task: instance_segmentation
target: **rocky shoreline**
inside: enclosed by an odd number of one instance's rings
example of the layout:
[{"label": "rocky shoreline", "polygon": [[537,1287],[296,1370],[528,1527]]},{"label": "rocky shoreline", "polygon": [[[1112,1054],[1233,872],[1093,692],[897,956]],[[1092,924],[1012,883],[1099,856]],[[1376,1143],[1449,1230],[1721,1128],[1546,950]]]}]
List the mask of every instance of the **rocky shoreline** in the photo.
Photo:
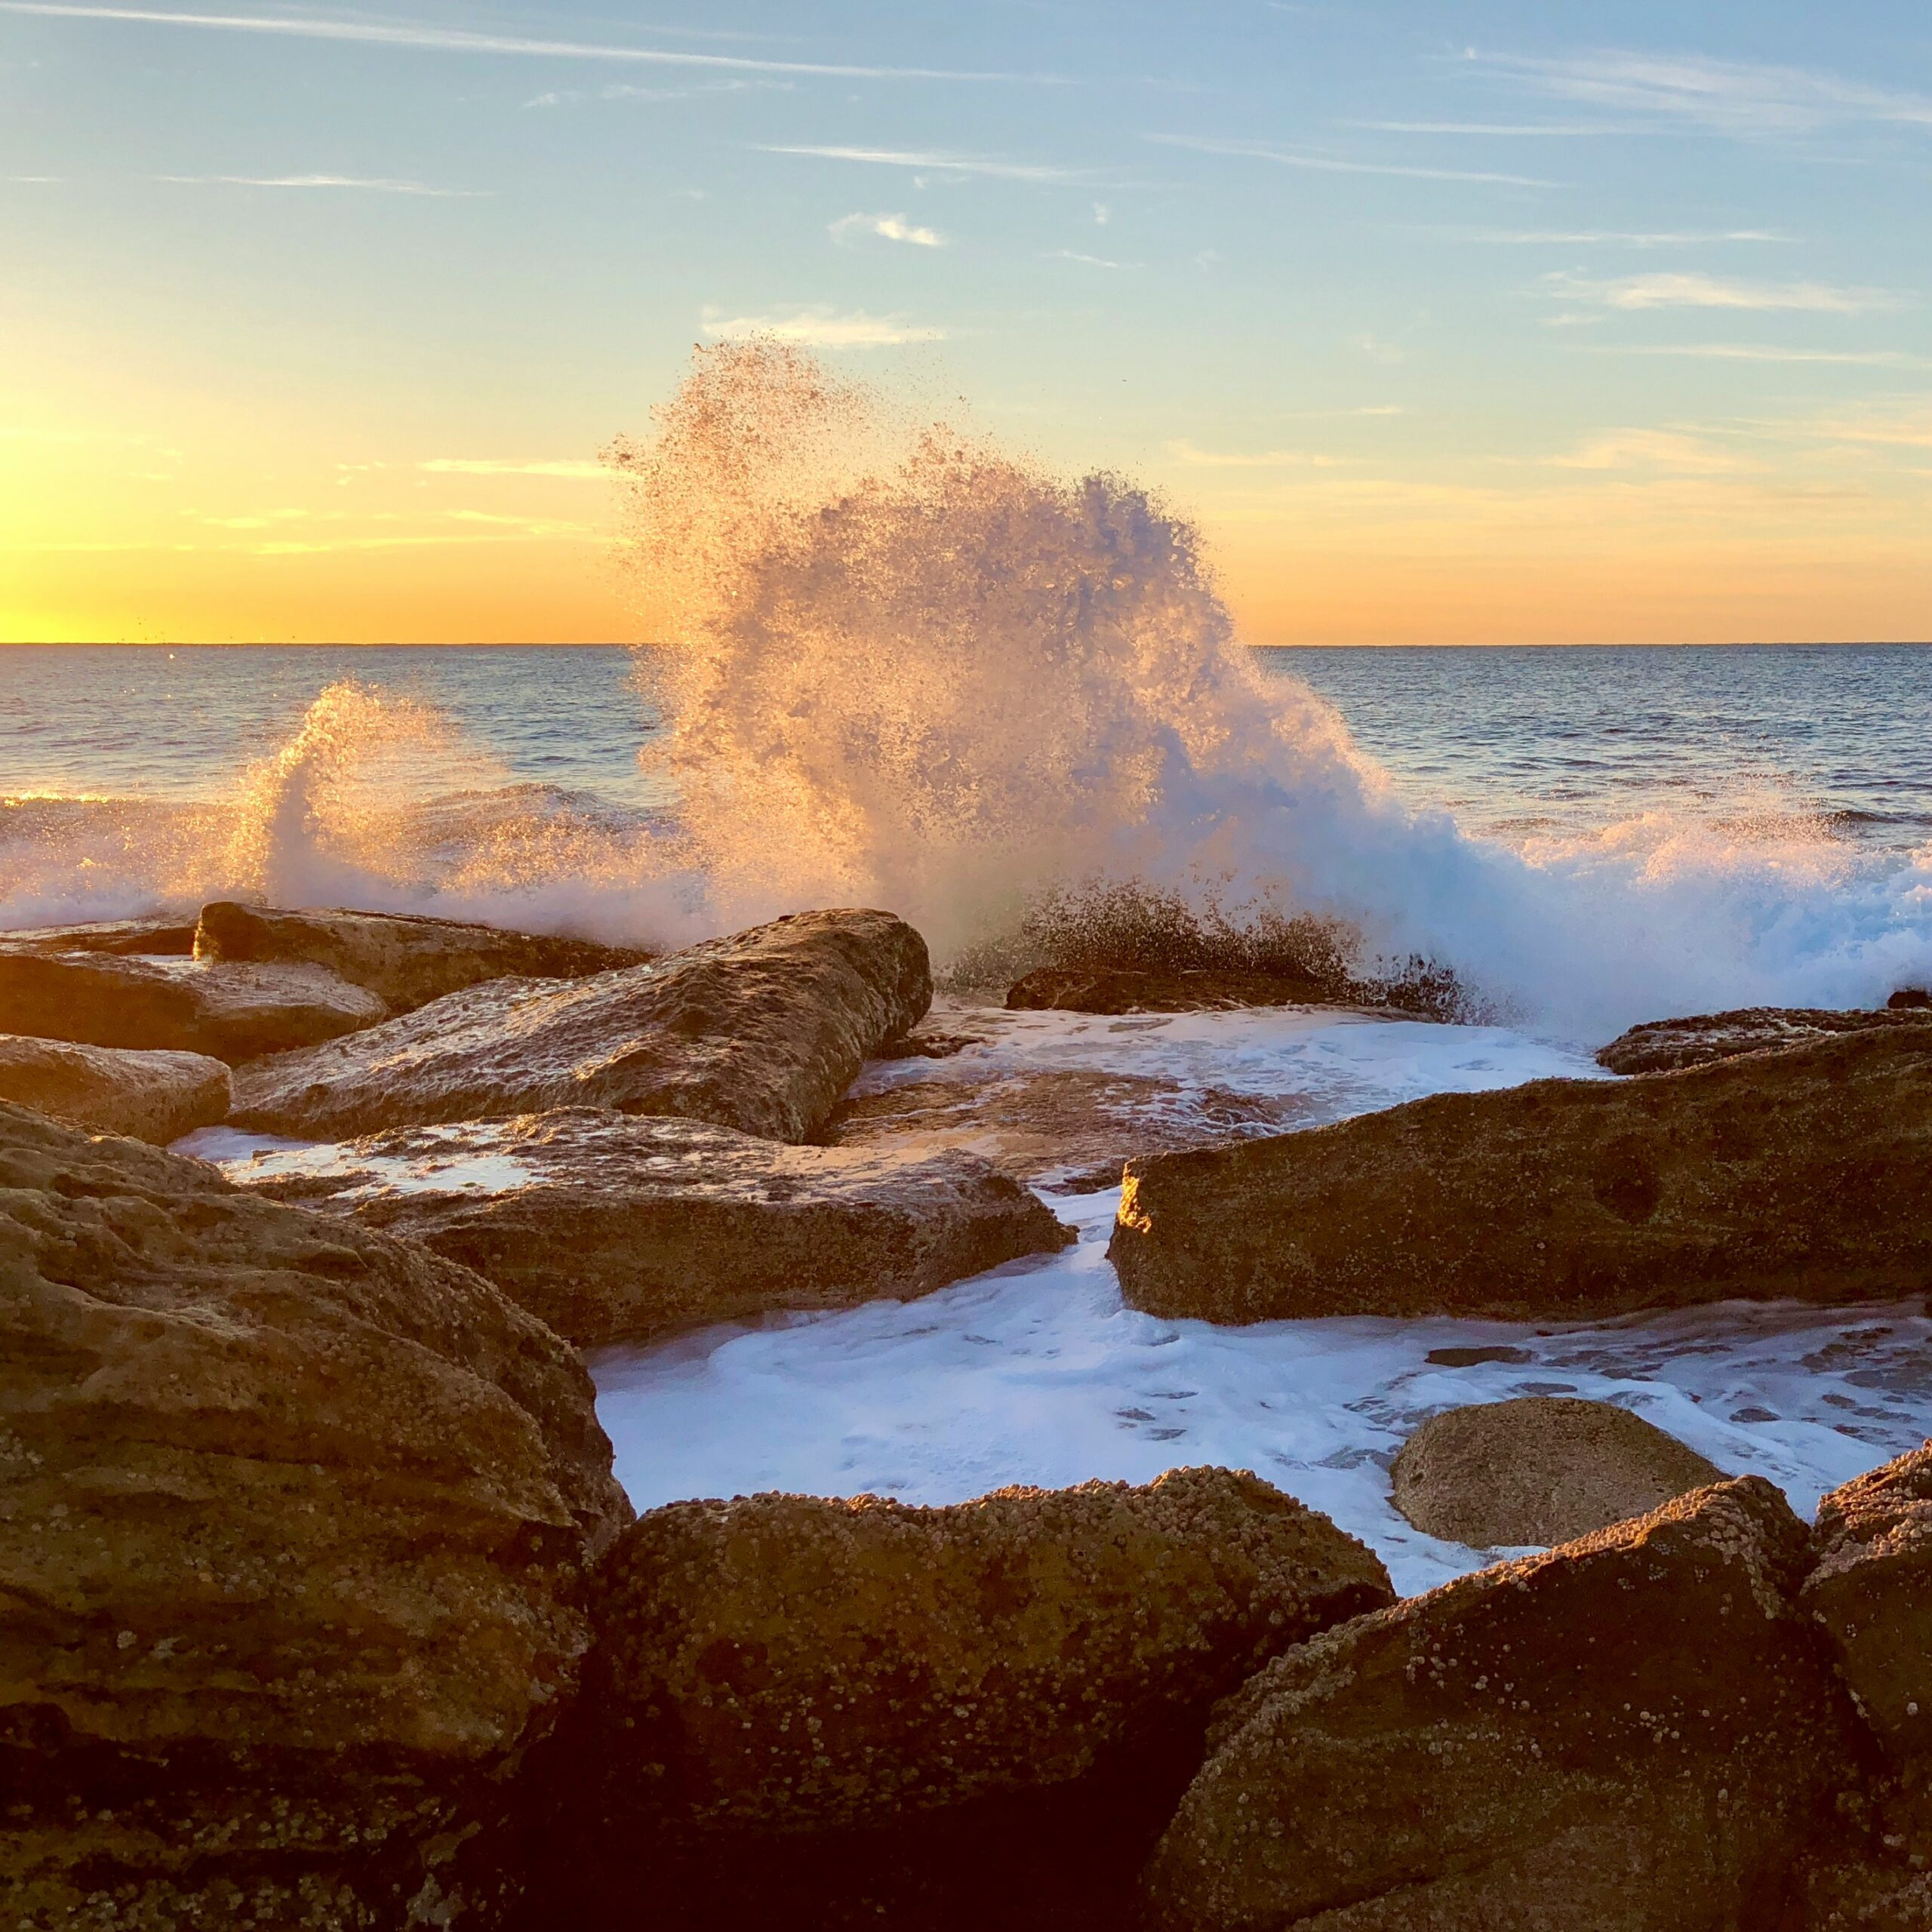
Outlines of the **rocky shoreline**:
[{"label": "rocky shoreline", "polygon": [[[0,938],[0,1916],[32,1931],[285,1927],[1025,1927],[1818,1932],[1932,1927],[1932,1444],[1844,1485],[1806,1525],[1770,1484],[1725,1475],[1623,1410],[1577,1401],[1456,1411],[1415,1438],[1394,1475],[1399,1506],[1474,1545],[1552,1544],[1406,1599],[1361,1541],[1251,1472],[1188,1467],[1148,1484],[1005,1490],[947,1508],[770,1494],[631,1512],[577,1348],[737,1317],[911,1297],[1071,1238],[1026,1182],[1071,1095],[989,1153],[854,1135],[850,1091],[863,1066],[958,1046],[924,1034],[931,978],[920,936],[882,912],[811,912],[660,958],[444,921],[221,905],[177,919]],[[1592,1313],[1725,1297],[1923,1297],[1932,1279],[1932,1012],[1905,998],[1880,1014],[1712,1015],[1635,1029],[1601,1056],[1632,1074],[1419,1100],[1334,1125],[1178,1149],[1126,1100],[1093,1150],[1132,1154],[1113,1247],[1131,1302],[1223,1322],[1330,1312]],[[1015,1010],[1168,1011],[1189,988],[1120,975],[1016,992]],[[329,1144],[266,1149],[234,1178],[154,1143],[218,1125]],[[1210,1008],[1266,999],[1247,983],[1195,989]]]}]

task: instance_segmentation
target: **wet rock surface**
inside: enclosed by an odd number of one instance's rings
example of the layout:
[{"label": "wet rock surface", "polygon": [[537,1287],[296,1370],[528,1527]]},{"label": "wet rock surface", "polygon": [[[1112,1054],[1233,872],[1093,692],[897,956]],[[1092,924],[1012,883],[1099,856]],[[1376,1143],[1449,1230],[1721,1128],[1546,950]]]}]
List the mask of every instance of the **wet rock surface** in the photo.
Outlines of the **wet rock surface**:
[{"label": "wet rock surface", "polygon": [[100,1047],[201,1053],[230,1063],[309,1047],[378,1023],[388,1013],[381,999],[318,966],[208,964],[176,957],[125,956],[106,952],[0,952],[0,1030]]},{"label": "wet rock surface", "polygon": [[492,1926],[518,1890],[521,1829],[512,1774],[571,1694],[588,1640],[584,1566],[629,1518],[582,1367],[566,1346],[474,1274],[405,1243],[235,1190],[205,1164],[0,1106],[0,1890],[14,1924],[38,1927]]},{"label": "wet rock surface", "polygon": [[312,1139],[338,1140],[390,1128],[590,1105],[698,1119],[783,1141],[811,1138],[870,1054],[915,1026],[931,1001],[930,971],[924,940],[906,923],[883,912],[830,911],[801,914],[671,955],[655,963],[570,982],[498,979],[447,995],[366,1035],[249,1069],[236,1085],[236,1125]]},{"label": "wet rock surface", "polygon": [[1623,1075],[1679,1070],[1744,1054],[1814,1042],[1847,1033],[1897,1026],[1932,1025],[1932,1012],[1896,995],[1887,1009],[1876,1011],[1757,1008],[1646,1023],[1629,1029],[1599,1051],[1595,1058],[1607,1070]]},{"label": "wet rock surface", "polygon": [[[697,1924],[724,1898],[780,1900],[792,1923],[827,1923],[889,1910],[888,1923],[915,1922],[942,1897],[983,1887],[992,1858],[1014,1912],[1026,1916],[1020,1871],[1110,1872],[1118,1890],[1152,1835],[1194,1761],[1208,1703],[1288,1644],[1392,1597],[1380,1563],[1362,1546],[1251,1475],[1197,1469],[1172,1473],[1145,1489],[1096,1482],[1069,1491],[1006,1491],[945,1509],[781,1496],[671,1506],[638,1519],[599,1575],[597,1644],[571,1755],[594,1786],[569,1807],[607,1857],[656,1841]],[[1097,1778],[1108,1800],[1097,1819],[1087,1807]],[[997,1818],[1006,1835],[989,1846],[981,1828]]]},{"label": "wet rock surface", "polygon": [[1932,1028],[1872,1029],[1806,1047],[1623,1081],[1550,1080],[1477,1095],[1438,1095],[1325,1128],[1131,1163],[1111,1249],[1128,1303],[1151,1313],[1228,1321],[1348,1314],[1593,1316],[1740,1297],[1841,1303],[1922,1294],[1932,1284],[1932,1232],[1923,1179],[1932,1157]]},{"label": "wet rock surface", "polygon": [[0,1100],[94,1129],[164,1145],[198,1128],[217,1124],[225,1118],[230,1103],[230,1075],[223,1062],[197,1054],[97,1048],[18,1035],[0,1035]]},{"label": "wet rock surface", "polygon": [[472,923],[413,915],[342,909],[292,910],[215,901],[203,907],[192,938],[195,956],[205,960],[318,964],[380,997],[391,1014],[401,1014],[469,986],[502,977],[575,979],[645,963],[652,956],[648,952],[569,938],[531,934]]},{"label": "wet rock surface", "polygon": [[1529,1396],[1455,1409],[1430,1419],[1407,1440],[1391,1471],[1395,1507],[1424,1533],[1480,1549],[1555,1546],[1649,1512],[1675,1497],[1723,1480],[1724,1474],[1705,1458],[1630,1411],[1604,1402],[1564,1398]]},{"label": "wet rock surface", "polygon": [[80,952],[119,955],[189,956],[194,949],[195,923],[192,917],[159,915],[49,928],[16,929],[0,932],[0,952],[54,953]]},{"label": "wet rock surface", "polygon": [[1857,1774],[1855,1722],[1815,1628],[1793,1601],[1807,1560],[1805,1529],[1770,1484],[1749,1477],[1694,1493],[1645,1517],[1549,1552],[1482,1571],[1323,1634],[1275,1660],[1217,1711],[1207,1758],[1149,1866],[1145,1887],[1155,1925],[1197,1932],[1310,1926],[1326,1932],[1523,1932],[1558,1926],[1613,1932],[1780,1925],[1798,1860]]},{"label": "wet rock surface", "polygon": [[235,1180],[275,1198],[303,1202],[410,1238],[477,1270],[561,1336],[581,1346],[648,1339],[675,1330],[780,1310],[839,1308],[881,1298],[910,1299],[1021,1256],[1057,1250],[1074,1237],[1029,1190],[969,1155],[794,1146],[690,1121],[577,1108],[492,1121],[404,1130],[309,1153],[269,1156],[233,1169]]},{"label": "wet rock surface", "polygon": [[1008,1011],[1065,1011],[1103,1014],[1221,1010],[1334,1002],[1333,989],[1311,977],[1212,969],[1146,970],[1104,966],[1088,968],[1044,966],[1026,975],[1008,989],[1004,1004]]}]

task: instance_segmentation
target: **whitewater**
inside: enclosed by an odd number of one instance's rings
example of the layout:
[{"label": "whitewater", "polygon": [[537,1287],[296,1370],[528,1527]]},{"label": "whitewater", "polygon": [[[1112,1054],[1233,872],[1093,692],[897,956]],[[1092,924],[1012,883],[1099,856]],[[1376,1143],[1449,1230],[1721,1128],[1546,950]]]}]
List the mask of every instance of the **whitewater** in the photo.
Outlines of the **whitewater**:
[{"label": "whitewater", "polygon": [[[884,905],[927,934],[953,1016],[980,1036],[952,1061],[869,1069],[861,1088],[1056,1070],[1158,1083],[1167,1106],[1214,1105],[1230,1132],[1279,1131],[1420,1096],[1596,1072],[1589,1050],[1637,1020],[1751,1004],[1863,1006],[1932,977],[1932,653],[1634,653],[1257,654],[1239,642],[1199,534],[1169,504],[1119,476],[1068,476],[840,380],[795,350],[752,343],[705,349],[648,434],[611,446],[623,566],[657,647],[635,651],[17,653],[0,663],[0,927],[189,908],[219,896],[420,911],[663,947],[814,905]],[[1932,1431],[1932,1328],[1919,1312],[1730,1306],[1577,1330],[1439,1323],[1162,1324],[1124,1309],[1103,1251],[1117,1191],[1047,1171],[1035,1183],[1081,1237],[1063,1257],[1003,1269],[919,1302],[732,1327],[598,1361],[600,1407],[635,1502],[772,1487],[949,1501],[1006,1481],[1065,1482],[1209,1461],[1254,1468],[1374,1542],[1409,1589],[1481,1559],[1411,1531],[1388,1503],[1387,1462],[1416,1422],[1458,1401],[1567,1392],[1635,1406],[1727,1469],[1766,1473],[1799,1505]],[[998,988],[1029,965],[1115,944],[1201,958],[1316,957],[1371,986],[1441,975],[1463,1025],[1295,1011],[1109,1020],[999,1014]],[[327,1161],[330,1155],[213,1130],[189,1149],[223,1161]],[[1432,1351],[1501,1350],[1476,1365],[1431,1363]]]}]

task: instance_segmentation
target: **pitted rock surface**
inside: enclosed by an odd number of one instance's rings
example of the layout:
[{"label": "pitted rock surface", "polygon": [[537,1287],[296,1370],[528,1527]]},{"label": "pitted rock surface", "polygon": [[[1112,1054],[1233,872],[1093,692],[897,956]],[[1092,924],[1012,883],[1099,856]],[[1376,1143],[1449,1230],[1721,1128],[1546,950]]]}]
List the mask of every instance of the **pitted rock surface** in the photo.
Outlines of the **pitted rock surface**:
[{"label": "pitted rock surface", "polygon": [[97,1048],[18,1035],[0,1035],[0,1100],[104,1132],[122,1134],[163,1146],[196,1129],[220,1124],[230,1105],[230,1078],[227,1066],[211,1057],[188,1053]]},{"label": "pitted rock surface", "polygon": [[629,1518],[583,1369],[568,1348],[475,1274],[401,1241],[247,1195],[205,1164],[0,1105],[0,1888],[14,1924],[113,1927],[265,1924],[338,1928],[401,1926],[417,1899],[458,1927],[493,1925],[515,1890],[512,1772],[571,1694],[586,1643],[584,1566]]},{"label": "pitted rock surface", "polygon": [[380,997],[391,1014],[401,1014],[469,986],[501,977],[576,979],[646,962],[649,952],[428,917],[346,909],[288,910],[223,901],[204,906],[192,940],[195,956],[205,960],[318,964]]},{"label": "pitted rock surface", "polygon": [[559,1334],[580,1346],[648,1339],[669,1331],[778,1310],[841,1308],[881,1298],[910,1299],[1024,1255],[1057,1251],[1075,1238],[1029,1189],[969,1154],[794,1146],[695,1121],[574,1108],[510,1119],[403,1130],[307,1154],[267,1157],[234,1172],[242,1185],[405,1235],[476,1269]]},{"label": "pitted rock surface", "polygon": [[1678,1070],[1743,1054],[1810,1043],[1850,1032],[1905,1026],[1932,1026],[1932,1012],[1911,1010],[1895,999],[1889,1008],[1878,1011],[1757,1008],[1646,1023],[1629,1029],[1597,1052],[1596,1059],[1607,1070],[1623,1075]]},{"label": "pitted rock surface", "polygon": [[1325,1633],[1275,1659],[1217,1711],[1206,1763],[1183,1798],[1145,1875],[1152,1923],[1179,1932],[1318,1927],[1321,1932],[1529,1932],[1557,1927],[1636,1932],[1779,1925],[1795,1860],[1815,1832],[1831,1828],[1835,1795],[1855,1779],[1855,1722],[1817,1631],[1792,1600],[1807,1561],[1805,1531],[1777,1491],[1749,1477],[1682,1497],[1650,1515],[1540,1555],[1491,1567]]},{"label": "pitted rock surface", "polygon": [[103,1047],[202,1054],[230,1063],[314,1045],[381,1022],[388,1010],[379,997],[316,965],[210,964],[177,957],[125,956],[105,952],[0,951],[0,1031]]},{"label": "pitted rock surface", "polygon": [[868,1057],[923,1017],[931,996],[925,943],[903,921],[881,912],[838,910],[799,914],[639,966],[568,983],[503,978],[448,995],[367,1034],[248,1069],[236,1084],[235,1124],[311,1139],[340,1139],[392,1128],[586,1106],[698,1119],[783,1141],[811,1139]]},{"label": "pitted rock surface", "polygon": [[1097,1482],[1059,1492],[1011,1488],[946,1509],[782,1496],[672,1505],[639,1518],[598,1575],[598,1647],[584,1704],[595,1737],[586,1746],[609,1816],[634,1810],[682,1826],[798,1833],[881,1822],[992,1793],[1051,1786],[1081,1778],[1103,1755],[1179,1711],[1201,1710],[1271,1656],[1331,1624],[1393,1598],[1383,1565],[1363,1545],[1251,1474],[1205,1469],[1174,1472],[1146,1488]]},{"label": "pitted rock surface", "polygon": [[1403,1516],[1426,1534],[1480,1549],[1555,1546],[1650,1512],[1671,1498],[1723,1480],[1725,1473],[1688,1447],[1630,1411],[1611,1404],[1576,1398],[1532,1396],[1465,1406],[1430,1418],[1407,1439],[1392,1467],[1393,1500]]},{"label": "pitted rock surface", "polygon": [[1110,1250],[1129,1304],[1160,1316],[1229,1321],[1358,1314],[1580,1318],[1737,1297],[1841,1303],[1922,1294],[1932,1287],[1932,1227],[1924,1176],[1932,1169],[1932,1026],[1870,1029],[1785,1051],[1624,1081],[1554,1079],[1484,1094],[1437,1095],[1312,1131],[1132,1162]]}]

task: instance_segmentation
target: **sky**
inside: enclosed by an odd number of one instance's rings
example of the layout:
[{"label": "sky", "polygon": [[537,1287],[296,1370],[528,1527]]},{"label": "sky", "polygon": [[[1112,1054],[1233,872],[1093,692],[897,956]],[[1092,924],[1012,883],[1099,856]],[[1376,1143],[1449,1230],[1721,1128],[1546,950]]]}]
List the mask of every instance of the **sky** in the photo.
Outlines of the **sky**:
[{"label": "sky", "polygon": [[1200,525],[1241,637],[1257,644],[1932,639],[1932,14],[1921,0],[1710,0],[1710,4],[1103,0],[678,0],[591,7],[373,0],[367,6],[0,2],[0,640],[596,641],[643,635],[611,552],[617,507],[597,453],[671,392],[697,343],[769,331],[1069,472],[1113,468],[1151,484]]}]

